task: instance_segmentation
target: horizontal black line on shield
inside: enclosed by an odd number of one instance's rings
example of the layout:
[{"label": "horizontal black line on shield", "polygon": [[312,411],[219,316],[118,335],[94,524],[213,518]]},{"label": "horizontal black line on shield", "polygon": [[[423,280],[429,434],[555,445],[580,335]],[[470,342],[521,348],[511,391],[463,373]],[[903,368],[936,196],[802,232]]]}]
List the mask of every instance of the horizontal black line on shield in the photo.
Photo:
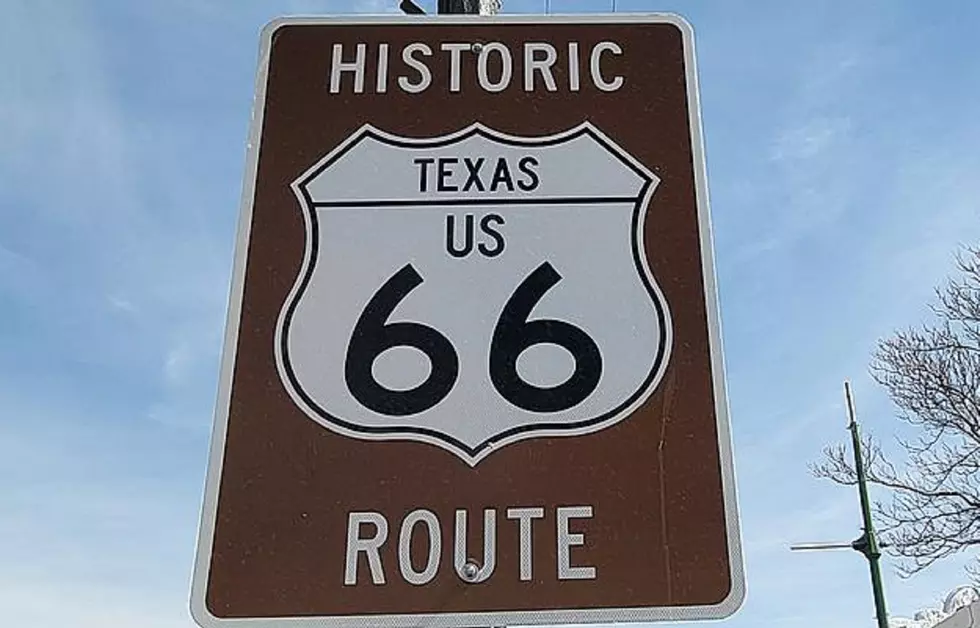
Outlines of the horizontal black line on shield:
[{"label": "horizontal black line on shield", "polygon": [[471,198],[461,199],[404,199],[382,200],[349,200],[318,202],[311,203],[313,208],[385,207],[449,206],[489,206],[512,205],[579,205],[636,203],[638,199],[637,195],[627,197],[572,197],[550,198],[531,198],[475,199]]}]

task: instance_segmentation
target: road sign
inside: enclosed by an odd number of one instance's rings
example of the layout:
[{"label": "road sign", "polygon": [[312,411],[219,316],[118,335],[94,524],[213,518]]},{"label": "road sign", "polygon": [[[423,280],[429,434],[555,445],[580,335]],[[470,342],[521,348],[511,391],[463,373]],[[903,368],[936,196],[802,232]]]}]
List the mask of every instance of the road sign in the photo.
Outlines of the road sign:
[{"label": "road sign", "polygon": [[265,28],[217,409],[192,594],[192,613],[201,626],[475,626],[722,618],[738,609],[744,590],[691,34],[684,21],[667,15],[563,17],[285,19]]}]

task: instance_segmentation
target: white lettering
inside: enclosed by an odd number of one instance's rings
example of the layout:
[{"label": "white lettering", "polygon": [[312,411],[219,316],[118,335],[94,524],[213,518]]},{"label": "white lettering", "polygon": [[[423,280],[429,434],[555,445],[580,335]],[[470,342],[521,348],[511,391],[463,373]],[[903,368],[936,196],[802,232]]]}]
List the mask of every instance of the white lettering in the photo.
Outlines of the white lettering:
[{"label": "white lettering", "polygon": [[[382,514],[374,512],[350,512],[348,520],[348,526],[345,567],[345,585],[355,585],[357,581],[358,556],[362,551],[367,557],[373,583],[377,585],[385,584],[385,577],[380,557],[379,549],[386,542],[388,535],[388,523]],[[363,523],[373,524],[375,528],[375,535],[370,538],[360,538],[360,528]]]},{"label": "white lettering", "polygon": [[467,580],[464,576],[464,565],[468,562],[467,541],[467,511],[459,508],[456,512],[455,525],[455,540],[454,563],[456,571],[460,578],[471,583],[483,582],[491,576],[495,568],[496,550],[496,511],[492,509],[484,509],[484,542],[483,561],[475,578]]},{"label": "white lettering", "polygon": [[450,69],[449,74],[450,84],[449,91],[455,93],[460,91],[461,63],[461,52],[471,49],[471,45],[466,43],[444,43],[439,47],[442,51],[450,53]]},{"label": "white lettering", "polygon": [[507,510],[506,515],[508,519],[519,521],[519,545],[520,581],[530,581],[532,577],[533,567],[532,528],[533,519],[544,519],[544,509],[540,507],[534,508],[511,508]]},{"label": "white lettering", "polygon": [[594,515],[592,506],[583,506],[579,507],[557,507],[557,562],[559,580],[584,579],[596,579],[596,567],[588,566],[571,566],[570,551],[570,546],[580,546],[584,544],[584,535],[579,533],[569,533],[569,519],[574,518],[590,518]]},{"label": "white lettering", "polygon": [[389,44],[385,43],[379,44],[376,84],[376,89],[377,93],[386,93],[387,89],[389,56]]},{"label": "white lettering", "polygon": [[[497,509],[483,508],[483,558],[469,554],[468,541],[474,537],[468,528],[469,510],[459,508],[455,512],[455,526],[453,539],[444,538],[439,517],[431,510],[420,508],[408,513],[401,521],[397,544],[397,559],[401,576],[406,583],[416,586],[424,586],[436,579],[442,566],[442,556],[452,551],[454,571],[466,583],[482,583],[488,581],[496,571],[497,545]],[[512,507],[506,509],[506,519],[518,522],[519,581],[528,582],[534,578],[534,536],[546,534],[557,542],[556,572],[558,580],[594,580],[597,576],[597,567],[585,565],[572,565],[571,548],[585,545],[585,534],[570,532],[570,520],[593,518],[593,506],[576,506],[555,508],[556,524],[554,537],[540,526],[535,529],[535,521],[545,519],[545,507]],[[359,585],[359,567],[365,559],[374,585],[386,585],[386,578],[381,555],[389,536],[389,521],[379,512],[348,512],[344,576],[345,586]],[[428,548],[422,564],[417,554],[413,562],[413,542],[421,541]],[[389,551],[394,554],[396,550],[393,544]],[[468,562],[477,567],[474,572]],[[418,534],[424,535],[424,539],[416,538]]]},{"label": "white lettering", "polygon": [[578,92],[580,88],[580,67],[579,46],[578,42],[569,42],[568,49],[569,89],[574,92]]},{"label": "white lettering", "polygon": [[[560,43],[537,41],[522,42],[512,49],[502,42],[494,41],[482,44],[477,52],[472,42],[448,41],[435,44],[416,42],[395,45],[388,43],[366,44],[333,44],[330,70],[329,91],[333,94],[344,92],[358,94],[368,91],[382,95],[394,89],[413,94],[436,88],[455,94],[462,91],[463,76],[475,78],[475,88],[495,94],[513,87],[529,93],[539,90],[551,92],[580,92],[584,73],[599,92],[616,92],[625,85],[625,77],[613,70],[611,57],[625,55],[622,46],[614,41],[601,41],[584,50],[578,40]],[[448,77],[434,84],[435,75]],[[347,74],[351,74],[350,81],[344,80]],[[369,53],[378,57],[366,58]]]},{"label": "white lettering", "polygon": [[591,74],[594,85],[599,89],[607,92],[619,90],[624,82],[623,76],[616,76],[610,81],[606,81],[603,76],[601,68],[601,58],[603,53],[607,51],[611,52],[616,55],[622,55],[622,50],[619,45],[614,42],[607,41],[598,43],[592,50],[591,59]]},{"label": "white lettering", "polygon": [[408,77],[402,75],[398,79],[398,83],[402,90],[411,93],[420,93],[430,86],[432,79],[431,71],[425,63],[415,57],[415,53],[418,52],[426,56],[432,56],[432,49],[424,43],[413,43],[406,46],[402,52],[402,59],[404,63],[417,71],[419,75],[419,81],[414,83],[410,81]]},{"label": "white lettering", "polygon": [[365,69],[365,61],[367,45],[363,43],[357,44],[354,62],[343,62],[343,44],[335,43],[333,47],[330,81],[330,93],[340,93],[341,81],[343,72],[354,72],[354,93],[362,93],[364,89]]},{"label": "white lettering", "polygon": [[[534,92],[534,75],[536,71],[540,73],[548,91],[557,91],[557,86],[551,69],[557,59],[557,51],[550,43],[525,43],[524,90],[528,92]],[[544,53],[544,58],[538,58],[537,53]]]},{"label": "white lettering", "polygon": [[[513,67],[513,62],[511,54],[508,48],[500,42],[493,42],[485,45],[481,48],[478,58],[478,77],[481,87],[488,92],[499,92],[505,89],[509,86],[512,77]],[[495,52],[500,56],[501,64],[501,76],[497,82],[492,82],[489,77],[488,68],[489,57],[491,52]]]},{"label": "white lettering", "polygon": [[[408,514],[403,521],[399,536],[399,564],[402,576],[406,582],[415,585],[424,585],[431,581],[437,574],[441,557],[442,546],[440,525],[436,515],[430,511],[423,509],[419,509]],[[428,553],[426,565],[421,572],[415,571],[412,563],[411,550],[411,542],[415,526],[419,523],[424,523],[428,533]]]}]

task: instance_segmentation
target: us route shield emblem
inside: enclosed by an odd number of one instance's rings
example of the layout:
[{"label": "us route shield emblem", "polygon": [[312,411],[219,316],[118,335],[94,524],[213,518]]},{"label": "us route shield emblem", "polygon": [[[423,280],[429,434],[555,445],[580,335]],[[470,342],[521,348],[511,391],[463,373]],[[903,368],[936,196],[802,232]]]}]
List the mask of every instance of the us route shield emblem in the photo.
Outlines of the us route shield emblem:
[{"label": "us route shield emblem", "polygon": [[306,248],[303,266],[280,316],[275,343],[280,377],[297,404],[320,425],[353,438],[416,440],[447,448],[472,466],[507,443],[540,436],[576,435],[596,431],[622,420],[656,388],[670,353],[670,311],[646,262],[641,233],[648,205],[654,197],[659,179],[588,122],[562,133],[540,137],[512,137],[477,123],[442,137],[408,139],[366,125],[296,179],[293,187],[306,221]]}]

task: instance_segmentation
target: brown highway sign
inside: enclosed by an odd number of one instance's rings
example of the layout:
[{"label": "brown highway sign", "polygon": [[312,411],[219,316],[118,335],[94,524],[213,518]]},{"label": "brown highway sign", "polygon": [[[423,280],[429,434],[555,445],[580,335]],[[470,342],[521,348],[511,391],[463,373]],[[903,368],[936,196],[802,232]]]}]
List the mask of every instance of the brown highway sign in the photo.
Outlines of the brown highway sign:
[{"label": "brown highway sign", "polygon": [[448,627],[726,618],[745,596],[691,28],[675,15],[285,18],[264,29],[222,367],[191,600],[192,615],[204,627]]}]

